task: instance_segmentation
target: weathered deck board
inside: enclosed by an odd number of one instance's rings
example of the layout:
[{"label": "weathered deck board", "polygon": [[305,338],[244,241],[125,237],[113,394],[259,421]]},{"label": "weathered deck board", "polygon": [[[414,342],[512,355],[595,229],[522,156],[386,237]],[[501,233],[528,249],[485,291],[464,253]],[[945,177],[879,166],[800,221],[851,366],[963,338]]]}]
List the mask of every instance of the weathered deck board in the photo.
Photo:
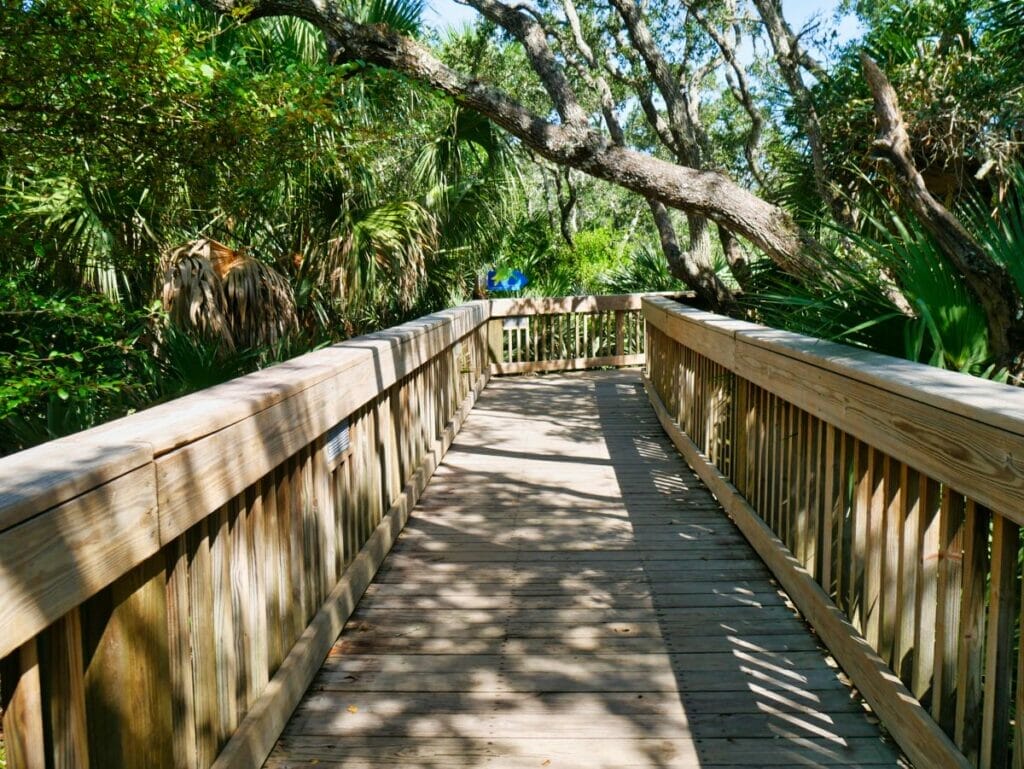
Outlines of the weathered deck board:
[{"label": "weathered deck board", "polygon": [[291,767],[548,767],[899,766],[900,758],[776,588],[762,564],[664,437],[632,371],[493,380],[438,471],[404,531],[266,763],[268,769]]}]

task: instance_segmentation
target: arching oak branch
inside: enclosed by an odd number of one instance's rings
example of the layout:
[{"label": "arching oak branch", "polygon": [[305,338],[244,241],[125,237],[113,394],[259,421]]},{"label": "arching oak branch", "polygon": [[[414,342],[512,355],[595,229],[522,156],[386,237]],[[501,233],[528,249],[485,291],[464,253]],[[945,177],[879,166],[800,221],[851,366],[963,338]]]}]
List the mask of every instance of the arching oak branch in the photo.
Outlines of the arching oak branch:
[{"label": "arching oak branch", "polygon": [[491,119],[540,155],[557,164],[569,166],[685,212],[703,215],[758,246],[782,269],[796,276],[819,273],[823,248],[797,225],[784,210],[763,200],[720,173],[698,170],[675,164],[611,143],[598,131],[576,124],[557,124],[536,115],[499,90],[444,65],[425,47],[384,27],[358,24],[345,17],[340,6],[328,0],[200,0],[203,5],[220,13],[246,18],[289,15],[311,21],[331,39],[337,56],[344,60],[360,60],[401,73],[450,96],[454,101]]}]

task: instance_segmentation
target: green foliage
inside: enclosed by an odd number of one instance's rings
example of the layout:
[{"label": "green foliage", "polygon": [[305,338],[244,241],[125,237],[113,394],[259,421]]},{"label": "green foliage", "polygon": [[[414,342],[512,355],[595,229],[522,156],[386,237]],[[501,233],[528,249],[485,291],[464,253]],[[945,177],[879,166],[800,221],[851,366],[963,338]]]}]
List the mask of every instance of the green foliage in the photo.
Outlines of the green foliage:
[{"label": "green foliage", "polygon": [[0,405],[0,452],[7,453],[126,414],[150,398],[148,371],[152,361],[145,342],[149,318],[145,312],[127,310],[100,295],[87,293],[61,293],[45,295],[32,288],[32,276],[21,274],[0,280]]},{"label": "green foliage", "polygon": [[616,294],[652,291],[680,291],[685,288],[669,271],[667,262],[662,252],[654,247],[646,245],[634,251],[632,257],[602,275],[599,280],[600,293]]},{"label": "green foliage", "polygon": [[[517,268],[528,274],[530,295],[677,289],[660,252],[643,199],[574,172],[557,176],[490,122],[402,77],[361,63],[328,64],[324,36],[307,22],[283,16],[242,24],[172,0],[42,0],[0,7],[0,308],[0,414],[5,452],[216,383],[337,339],[397,322],[476,295],[486,268]],[[792,104],[757,45],[750,67],[752,91],[766,125],[756,149],[770,197],[784,204],[827,241],[837,256],[821,269],[827,280],[797,284],[757,261],[761,290],[749,306],[765,321],[961,370],[985,374],[988,355],[984,321],[973,299],[918,226],[901,218],[869,152],[874,129],[869,96],[856,58],[859,42],[839,51],[813,93],[825,133],[826,164],[860,225],[835,231],[819,198],[803,133],[803,106]],[[1024,183],[1012,176],[1024,106],[1021,5],[1013,0],[850,0],[868,29],[863,42],[887,70],[903,103],[920,164],[946,201],[965,203],[974,233],[1024,288]],[[430,41],[446,64],[500,85],[528,107],[546,115],[551,106],[521,47],[484,22],[439,38],[420,29],[423,0],[342,0],[345,14]],[[670,2],[648,5],[652,29],[681,75],[707,67],[700,101],[708,164],[758,187],[745,153],[751,121],[713,67],[717,51],[700,27]],[[196,305],[209,322],[189,323],[151,311],[173,249],[201,238],[217,239],[244,257],[245,268],[223,273],[223,301]],[[610,88],[630,145],[660,157],[669,155],[640,111],[632,81],[643,87],[646,69],[639,59],[619,56]],[[582,31],[601,61],[615,47],[616,17],[606,6],[580,5]],[[598,118],[598,91],[569,67],[580,101]],[[559,225],[566,184],[573,190],[572,246],[563,241]],[[207,333],[220,311],[231,339]],[[541,0],[538,12],[562,21],[555,4]],[[736,31],[759,35],[757,26],[740,21]],[[701,11],[724,26],[719,9]],[[897,285],[911,307],[895,302]]]},{"label": "green foliage", "polygon": [[555,256],[559,268],[578,289],[573,293],[596,293],[603,278],[612,271],[622,266],[625,261],[621,240],[611,229],[600,227],[576,232],[572,246],[562,245]]},{"label": "green foliage", "polygon": [[[8,302],[10,318],[31,310],[31,320],[4,333],[4,386],[0,403],[10,450],[97,423],[156,400],[180,395],[349,335],[386,326],[445,303],[454,294],[471,292],[490,245],[502,241],[505,216],[517,185],[511,144],[491,124],[396,75],[359,64],[330,66],[322,33],[297,18],[273,18],[242,25],[210,14],[192,3],[44,0],[2,5],[0,35],[0,274],[11,292],[29,272],[35,288]],[[220,302],[190,304],[170,321],[150,314],[172,250],[201,236],[216,238],[245,258],[221,277]],[[421,0],[348,0],[346,11],[360,20],[418,36]],[[219,321],[183,323],[193,313],[219,313],[230,340],[203,333]],[[45,330],[72,314],[60,343],[47,346]],[[125,355],[102,357],[116,342]],[[75,350],[91,350],[81,361],[67,357]]]},{"label": "green foliage", "polygon": [[[918,222],[901,217],[893,207],[882,200],[878,205],[886,218],[871,219],[862,233],[836,227],[831,240],[832,252],[841,255],[822,265],[821,280],[796,283],[760,263],[761,290],[745,300],[758,319],[770,325],[860,346],[895,356],[975,375],[1004,378],[1006,374],[991,367],[986,318],[978,302]],[[1010,200],[982,239],[983,247],[1015,263],[1011,272],[1021,273],[1024,252],[1005,235],[1018,231],[1022,222],[1020,203]],[[986,233],[985,215],[969,220],[974,232]],[[906,308],[895,300],[896,288],[910,306]]]},{"label": "green foliage", "polygon": [[[864,38],[848,42],[831,64],[828,79],[814,85],[814,101],[821,120],[828,173],[842,194],[851,197],[856,210],[864,193],[870,203],[871,186],[884,187],[873,175],[876,165],[871,149],[875,128],[871,96],[858,57],[863,49],[877,60],[895,88],[909,133],[915,161],[931,191],[952,208],[972,193],[988,194],[1003,183],[1010,168],[1022,157],[1019,134],[1024,115],[1024,83],[1020,54],[1024,41],[1024,24],[1013,23],[1020,18],[1020,4],[1003,0],[861,0],[851,3],[866,27]],[[824,204],[815,196],[809,157],[805,151],[792,158],[778,180],[777,196],[796,208],[820,212]],[[800,108],[788,104],[787,121],[799,127],[803,115]]]}]

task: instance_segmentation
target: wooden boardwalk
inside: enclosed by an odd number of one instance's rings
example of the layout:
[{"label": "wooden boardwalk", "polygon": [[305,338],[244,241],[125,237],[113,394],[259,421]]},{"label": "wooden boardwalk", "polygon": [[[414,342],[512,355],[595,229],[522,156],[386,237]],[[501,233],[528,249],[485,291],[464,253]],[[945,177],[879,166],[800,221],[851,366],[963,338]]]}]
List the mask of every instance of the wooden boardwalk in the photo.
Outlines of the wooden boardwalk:
[{"label": "wooden boardwalk", "polygon": [[616,372],[492,380],[427,489],[410,520],[265,765],[272,769],[288,767],[537,767],[594,769],[733,766],[902,766],[898,753],[830,663],[811,632],[789,606],[761,562],[663,435],[635,372]]}]

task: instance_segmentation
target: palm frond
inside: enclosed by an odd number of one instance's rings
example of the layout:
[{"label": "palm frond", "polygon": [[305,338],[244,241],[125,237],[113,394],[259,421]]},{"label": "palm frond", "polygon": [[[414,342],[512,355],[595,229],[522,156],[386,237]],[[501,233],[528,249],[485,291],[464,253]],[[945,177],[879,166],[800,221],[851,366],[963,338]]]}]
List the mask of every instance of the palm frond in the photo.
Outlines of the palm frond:
[{"label": "palm frond", "polygon": [[373,25],[378,24],[386,25],[396,32],[409,35],[415,35],[419,33],[422,15],[425,8],[425,0],[345,0],[342,6],[346,15],[360,23]]}]

